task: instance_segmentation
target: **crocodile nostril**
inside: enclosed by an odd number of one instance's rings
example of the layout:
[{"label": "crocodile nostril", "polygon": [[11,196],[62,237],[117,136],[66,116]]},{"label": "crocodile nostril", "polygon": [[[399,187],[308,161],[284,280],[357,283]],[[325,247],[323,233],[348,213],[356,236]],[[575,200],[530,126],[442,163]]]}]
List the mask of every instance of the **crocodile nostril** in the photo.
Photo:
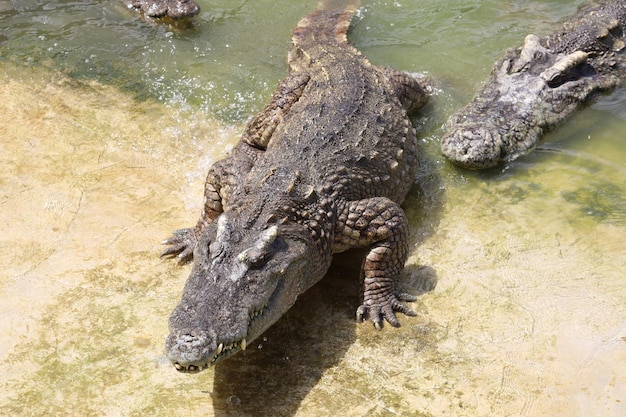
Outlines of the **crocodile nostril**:
[{"label": "crocodile nostril", "polygon": [[198,372],[205,368],[215,353],[216,349],[215,337],[212,337],[208,332],[197,329],[181,329],[183,330],[173,332],[167,337],[165,348],[167,357],[178,371],[185,372]]}]

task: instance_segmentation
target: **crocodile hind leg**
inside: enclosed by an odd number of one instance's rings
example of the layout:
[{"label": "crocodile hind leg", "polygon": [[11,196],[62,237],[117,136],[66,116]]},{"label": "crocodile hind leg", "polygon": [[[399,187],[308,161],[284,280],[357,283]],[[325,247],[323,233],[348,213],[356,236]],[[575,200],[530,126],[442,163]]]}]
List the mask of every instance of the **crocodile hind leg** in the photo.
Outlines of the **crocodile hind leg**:
[{"label": "crocodile hind leg", "polygon": [[174,231],[172,236],[161,243],[170,246],[162,252],[161,257],[177,257],[180,263],[189,262],[193,257],[194,249],[204,229],[216,220],[223,211],[223,204],[228,201],[229,192],[230,188],[245,177],[252,167],[259,153],[264,151],[249,145],[241,140],[233,149],[228,157],[215,163],[209,170],[205,183],[203,211],[197,223],[194,227],[181,229]]},{"label": "crocodile hind leg", "polygon": [[428,80],[424,79],[419,80],[405,72],[386,67],[383,67],[382,70],[394,91],[397,97],[407,112],[411,112],[417,110],[422,107],[427,103],[429,97],[426,91],[428,87]]},{"label": "crocodile hind leg", "polygon": [[282,121],[285,115],[288,114],[293,104],[299,100],[307,83],[311,79],[309,75],[303,72],[292,72],[279,84],[270,101],[265,107],[248,125],[242,137],[242,140],[252,146],[265,150],[276,128]]},{"label": "crocodile hind leg", "polygon": [[349,203],[345,211],[339,217],[339,233],[334,240],[338,247],[359,247],[370,246],[362,265],[361,274],[363,285],[363,300],[356,313],[359,322],[368,317],[378,329],[382,328],[383,319],[396,328],[400,325],[394,313],[399,312],[412,316],[417,315],[402,301],[416,301],[415,297],[397,291],[396,286],[408,255],[408,224],[403,210],[394,202],[382,196]]}]

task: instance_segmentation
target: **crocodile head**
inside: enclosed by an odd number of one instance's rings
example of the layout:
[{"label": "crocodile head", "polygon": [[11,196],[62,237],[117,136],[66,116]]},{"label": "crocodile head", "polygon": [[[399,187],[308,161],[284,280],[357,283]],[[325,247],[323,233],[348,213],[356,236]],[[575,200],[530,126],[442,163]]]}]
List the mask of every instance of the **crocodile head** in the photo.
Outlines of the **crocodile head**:
[{"label": "crocodile head", "polygon": [[123,0],[127,4],[129,8],[142,12],[147,16],[153,18],[167,18],[175,20],[186,19],[190,18],[196,15],[200,12],[200,6],[193,0]]},{"label": "crocodile head", "polygon": [[[240,227],[226,214],[222,214],[216,224],[206,227],[195,249],[192,271],[185,286],[181,301],[172,313],[169,322],[170,332],[165,345],[166,355],[180,372],[198,372],[241,350],[280,318],[294,303],[299,294],[305,290],[305,270],[311,258],[309,252],[311,246],[305,238],[291,238],[301,233],[281,233],[281,226],[273,225],[257,231]],[[301,235],[306,236],[304,229]]]},{"label": "crocodile head", "polygon": [[580,50],[569,52],[554,52],[543,46],[540,38],[529,34],[522,49],[510,49],[505,56],[496,63],[489,79],[480,93],[463,109],[451,117],[447,124],[448,131],[441,141],[441,148],[444,155],[457,165],[471,169],[480,169],[492,167],[504,161],[511,161],[533,149],[537,144],[542,134],[552,129],[574,112],[593,92],[607,90],[614,86],[617,77],[606,77],[597,73],[589,61],[590,55]]}]

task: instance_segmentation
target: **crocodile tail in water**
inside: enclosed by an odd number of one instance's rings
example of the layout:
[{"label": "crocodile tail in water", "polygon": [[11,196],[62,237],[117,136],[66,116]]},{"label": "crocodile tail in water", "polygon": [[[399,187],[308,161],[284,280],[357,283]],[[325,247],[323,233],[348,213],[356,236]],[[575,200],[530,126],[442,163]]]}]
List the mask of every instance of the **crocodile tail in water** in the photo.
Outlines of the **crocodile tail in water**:
[{"label": "crocodile tail in water", "polygon": [[340,6],[337,1],[321,1],[319,9],[302,18],[293,32],[292,39],[294,44],[300,46],[329,43],[336,43],[340,45],[348,45],[347,35],[348,29],[352,18],[360,4],[360,1],[342,1]]}]

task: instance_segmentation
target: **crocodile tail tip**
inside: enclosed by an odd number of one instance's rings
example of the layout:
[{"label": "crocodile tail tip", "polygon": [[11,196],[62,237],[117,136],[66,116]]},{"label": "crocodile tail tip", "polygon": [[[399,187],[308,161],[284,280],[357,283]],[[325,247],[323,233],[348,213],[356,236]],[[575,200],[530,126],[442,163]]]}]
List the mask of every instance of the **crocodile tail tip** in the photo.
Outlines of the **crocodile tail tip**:
[{"label": "crocodile tail tip", "polygon": [[292,38],[295,44],[302,45],[319,42],[322,38],[333,38],[338,44],[348,44],[347,33],[353,16],[360,5],[360,1],[352,1],[322,0],[318,9],[302,18],[293,32]]}]

